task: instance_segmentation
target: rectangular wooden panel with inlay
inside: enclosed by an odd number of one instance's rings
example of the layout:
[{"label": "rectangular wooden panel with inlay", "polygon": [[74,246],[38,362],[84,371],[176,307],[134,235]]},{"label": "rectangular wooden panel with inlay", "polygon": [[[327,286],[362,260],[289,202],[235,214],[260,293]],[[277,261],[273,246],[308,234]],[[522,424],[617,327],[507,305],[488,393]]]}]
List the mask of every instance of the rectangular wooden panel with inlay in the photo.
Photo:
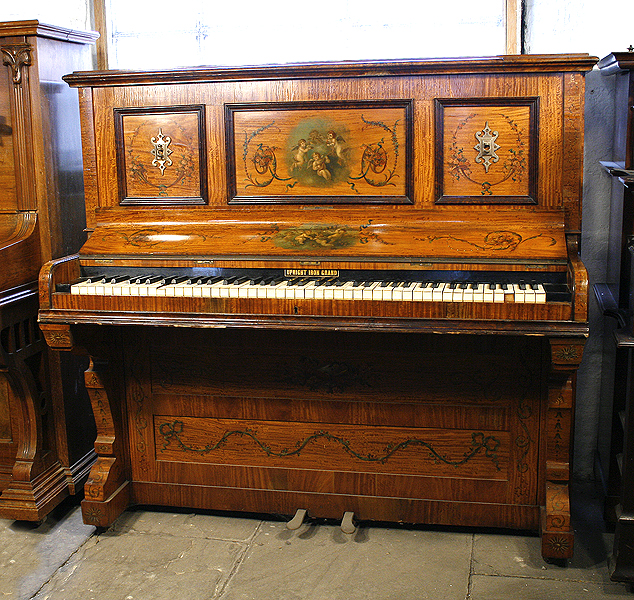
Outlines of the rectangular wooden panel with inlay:
[{"label": "rectangular wooden panel with inlay", "polygon": [[203,204],[207,201],[206,184],[206,164],[204,114],[204,106],[129,109],[115,109],[115,134],[117,142],[117,162],[120,204]]},{"label": "rectangular wooden panel with inlay", "polygon": [[435,104],[436,114],[437,203],[488,204],[537,204],[537,164],[538,132],[537,123],[539,106],[538,98],[506,98],[484,99],[437,99]]},{"label": "rectangular wooden panel with inlay", "polygon": [[412,203],[410,178],[412,149],[411,120],[412,100],[382,101],[272,103],[264,104],[226,105],[229,197],[230,203]]},{"label": "rectangular wooden panel with inlay", "polygon": [[[539,339],[510,338],[501,346],[492,338],[459,338],[386,334],[334,334],[330,332],[267,332],[249,331],[169,330],[159,333],[139,331],[125,342],[129,376],[125,382],[128,407],[132,481],[290,492],[305,494],[340,494],[363,498],[381,496],[388,505],[392,498],[402,521],[417,520],[411,507],[398,507],[397,499],[508,504],[523,508],[523,521],[537,524],[538,474],[534,467],[539,445],[540,403],[545,391],[540,376],[543,346]],[[284,506],[272,498],[261,510],[283,512]],[[182,490],[183,505],[195,504],[193,497],[186,500],[187,487]],[[451,522],[469,524],[467,512]],[[306,503],[313,515],[320,516],[318,507]],[[359,518],[380,518],[360,510]]]}]

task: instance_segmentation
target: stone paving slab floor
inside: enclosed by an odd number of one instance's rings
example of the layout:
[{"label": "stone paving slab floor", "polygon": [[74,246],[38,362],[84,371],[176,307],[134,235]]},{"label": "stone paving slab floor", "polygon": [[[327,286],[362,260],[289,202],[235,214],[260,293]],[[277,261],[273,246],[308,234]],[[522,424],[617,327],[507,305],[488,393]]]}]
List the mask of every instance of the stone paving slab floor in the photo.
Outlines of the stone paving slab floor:
[{"label": "stone paving slab floor", "polygon": [[284,522],[249,516],[139,508],[126,511],[111,527],[103,532],[83,523],[76,499],[67,501],[38,525],[0,519],[0,600],[366,600],[567,600],[633,597],[627,585],[610,581],[607,561],[613,537],[604,530],[598,499],[587,495],[575,504],[576,541],[574,558],[565,565],[545,563],[541,557],[539,537],[522,532],[494,531],[433,527],[359,526],[354,534],[344,534],[335,523],[309,522],[291,532]]}]

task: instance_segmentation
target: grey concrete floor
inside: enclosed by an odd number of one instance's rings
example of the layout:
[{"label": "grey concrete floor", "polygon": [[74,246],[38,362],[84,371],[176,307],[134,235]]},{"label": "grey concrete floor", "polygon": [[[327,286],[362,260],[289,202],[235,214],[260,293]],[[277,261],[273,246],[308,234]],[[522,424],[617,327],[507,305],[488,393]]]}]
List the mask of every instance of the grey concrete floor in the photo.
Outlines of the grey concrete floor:
[{"label": "grey concrete floor", "polygon": [[429,527],[413,528],[362,526],[352,535],[345,535],[335,524],[309,523],[291,532],[283,522],[235,515],[179,512],[146,508],[128,510],[106,532],[82,523],[77,501],[66,501],[39,525],[0,520],[0,599],[75,600],[358,600],[573,600],[596,600],[632,595],[624,584],[610,582],[606,560],[611,548],[612,536],[604,531],[599,500],[591,492],[581,491],[575,501],[576,556],[566,566],[545,563],[541,557],[538,537],[524,533]]}]

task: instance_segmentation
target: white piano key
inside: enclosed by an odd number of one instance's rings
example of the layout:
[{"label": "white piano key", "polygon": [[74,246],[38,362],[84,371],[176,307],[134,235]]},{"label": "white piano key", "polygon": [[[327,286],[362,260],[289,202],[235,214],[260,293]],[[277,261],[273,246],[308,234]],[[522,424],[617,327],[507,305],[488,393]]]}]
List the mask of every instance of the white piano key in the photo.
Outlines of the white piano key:
[{"label": "white piano key", "polygon": [[372,300],[374,291],[380,284],[382,282],[374,281],[364,286],[362,294],[362,300]]},{"label": "white piano key", "polygon": [[413,300],[417,300],[425,302],[433,301],[433,292],[434,290],[432,282],[416,283],[413,292]]},{"label": "white piano key", "polygon": [[460,283],[458,283],[454,288],[453,290],[452,299],[453,302],[463,302],[464,288],[460,287]]},{"label": "white piano key", "polygon": [[536,292],[534,288],[532,283],[526,283],[524,291],[524,299],[525,303],[534,304],[536,303]]},{"label": "white piano key", "polygon": [[329,300],[330,300],[334,299],[335,295],[335,291],[337,290],[337,286],[332,283],[332,284],[324,286],[324,299]]},{"label": "white piano key", "polygon": [[405,290],[405,282],[397,282],[394,286],[392,290],[392,295],[391,299],[394,301],[403,301],[403,294]]},{"label": "white piano key", "polygon": [[70,286],[70,290],[72,295],[80,295],[81,293],[81,289],[86,287],[87,284],[90,283],[90,279],[86,279],[86,280],[73,284]]},{"label": "white piano key", "polygon": [[[340,286],[335,287],[334,294],[334,299],[341,300],[346,299],[350,299],[352,294],[351,290],[354,285],[354,281],[349,281]],[[346,298],[346,293],[350,294],[350,298]]]},{"label": "white piano key", "polygon": [[446,283],[443,288],[442,295],[442,301],[445,302],[449,302],[453,301],[453,293],[454,291],[450,283]]},{"label": "white piano key", "polygon": [[535,303],[541,304],[546,303],[546,292],[544,286],[541,284],[537,284],[535,292]]},{"label": "white piano key", "polygon": [[480,283],[478,283],[473,289],[473,301],[477,303],[482,303],[485,301],[484,298],[484,284]]},{"label": "white piano key", "polygon": [[91,291],[95,285],[103,281],[103,278],[90,278],[85,281],[74,284],[71,288],[71,292],[80,295],[92,295],[94,292]]},{"label": "white piano key", "polygon": [[524,303],[525,301],[525,297],[524,292],[525,291],[520,288],[519,284],[513,284],[514,301],[517,303]]},{"label": "white piano key", "polygon": [[441,282],[442,283],[437,283],[432,285],[432,301],[439,302],[443,302],[443,294],[446,284]]}]

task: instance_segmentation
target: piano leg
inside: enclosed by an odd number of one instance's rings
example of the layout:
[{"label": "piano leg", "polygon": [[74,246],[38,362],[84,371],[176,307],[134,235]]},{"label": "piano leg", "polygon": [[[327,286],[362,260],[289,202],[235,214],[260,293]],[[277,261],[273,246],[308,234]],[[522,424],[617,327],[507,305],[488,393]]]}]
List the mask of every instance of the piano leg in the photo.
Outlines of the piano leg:
[{"label": "piano leg", "polygon": [[91,470],[89,478],[85,485],[85,498],[82,504],[82,515],[85,523],[103,527],[109,526],[129,504],[129,489],[122,451],[123,444],[122,425],[123,421],[120,414],[120,404],[113,402],[114,396],[109,390],[113,389],[109,384],[106,364],[91,357],[90,365],[85,374],[85,382],[94,412],[97,429],[95,447],[98,457]]},{"label": "piano leg", "polygon": [[545,505],[542,509],[541,524],[542,554],[544,558],[557,559],[567,559],[573,556],[574,533],[571,522],[569,489],[570,475],[570,462],[574,400],[574,388],[576,371],[581,361],[583,352],[584,339],[551,339],[551,372],[549,380],[548,399],[546,419],[545,464]]},{"label": "piano leg", "polygon": [[17,449],[8,480],[0,496],[0,517],[21,520],[39,521],[69,494],[67,476],[64,467],[57,458],[56,422],[55,401],[49,387],[49,354],[43,339],[38,333],[36,319],[37,301],[35,297],[5,308],[0,315],[0,377],[4,379],[3,385],[5,409],[13,405],[13,436]]}]

